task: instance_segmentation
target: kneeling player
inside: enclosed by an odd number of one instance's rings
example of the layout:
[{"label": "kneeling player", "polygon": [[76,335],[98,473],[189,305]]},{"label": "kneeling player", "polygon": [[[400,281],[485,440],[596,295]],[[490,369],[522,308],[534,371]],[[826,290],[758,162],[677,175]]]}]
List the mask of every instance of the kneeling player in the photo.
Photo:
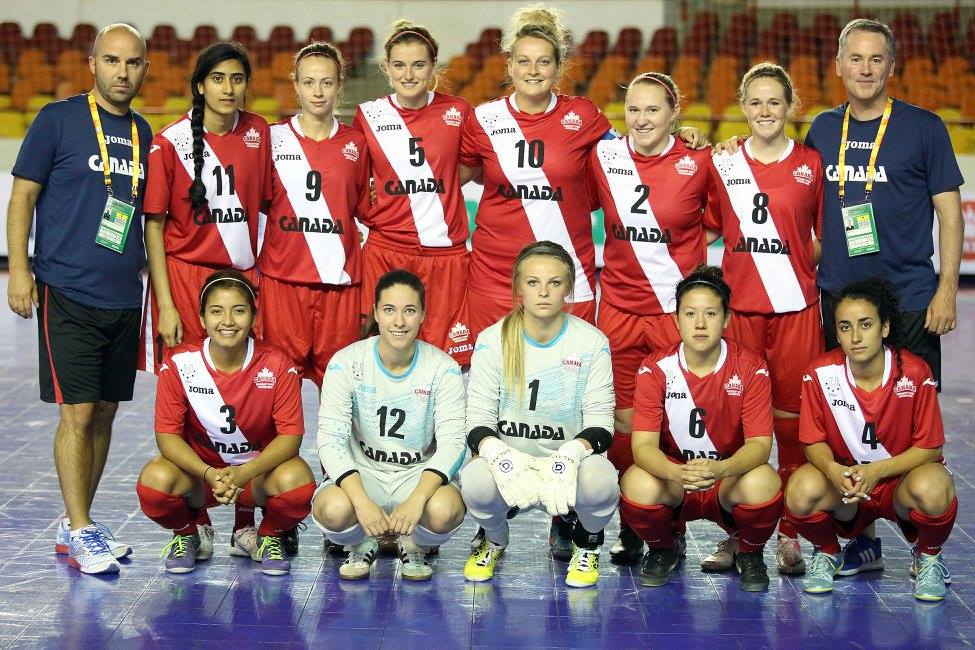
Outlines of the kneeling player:
[{"label": "kneeling player", "polygon": [[508,316],[483,331],[477,339],[471,365],[467,413],[468,445],[479,456],[460,472],[464,501],[483,531],[464,568],[466,579],[481,582],[492,578],[497,560],[508,543],[508,515],[511,508],[523,510],[541,505],[552,516],[559,515],[572,521],[572,554],[565,583],[579,588],[594,585],[598,578],[598,559],[604,528],[618,508],[618,473],[604,454],[612,441],[614,399],[611,360],[606,336],[590,324],[562,311],[575,283],[575,267],[569,254],[559,245],[545,240],[523,248],[515,263],[512,282],[516,307]]},{"label": "kneeling player", "polygon": [[299,379],[294,366],[283,352],[250,338],[256,314],[256,290],[240,271],[218,271],[208,276],[200,296],[200,318],[208,337],[204,341],[184,344],[168,351],[159,370],[156,406],[156,439],[161,453],[144,466],[136,488],[144,514],[175,533],[167,546],[166,571],[176,574],[194,570],[195,562],[212,556],[212,530],[209,525],[196,526],[196,515],[201,508],[239,502],[251,508],[261,506],[266,511],[258,532],[258,545],[251,556],[267,575],[288,574],[291,566],[282,547],[281,533],[295,527],[308,513],[315,480],[309,467],[298,455],[304,431]]},{"label": "kneeling player", "polygon": [[382,276],[376,285],[373,312],[373,336],[346,347],[335,354],[328,365],[322,392],[318,439],[319,457],[328,477],[317,490],[313,501],[313,519],[333,544],[352,546],[347,559],[339,569],[341,579],[366,579],[378,550],[377,536],[397,533],[404,580],[429,580],[433,572],[425,557],[429,547],[443,545],[463,522],[465,511],[460,493],[452,481],[466,454],[464,439],[464,389],[460,368],[445,352],[416,338],[424,318],[425,289],[419,278],[406,270],[393,270]]},{"label": "kneeling player", "polygon": [[676,321],[683,342],[645,359],[637,372],[634,408],[632,448],[635,464],[623,475],[621,505],[622,518],[648,545],[639,577],[643,586],[663,586],[684,555],[683,536],[674,535],[674,522],[708,518],[739,537],[739,544],[734,564],[740,576],[739,586],[746,591],[764,591],[770,580],[761,554],[782,512],[781,481],[768,462],[772,443],[771,387],[765,362],[753,353],[721,338],[730,318],[730,289],[717,268],[701,266],[676,286]]},{"label": "kneeling player", "polygon": [[917,578],[913,595],[920,600],[937,601],[944,599],[951,578],[940,551],[953,526],[957,512],[954,481],[942,462],[944,431],[933,378],[924,360],[899,347],[901,332],[897,298],[890,283],[877,277],[847,286],[840,294],[836,310],[836,332],[841,348],[821,355],[804,378],[799,434],[809,461],[790,478],[786,490],[786,512],[801,534],[812,543],[816,551],[802,587],[808,593],[832,592],[834,578],[843,563],[836,533],[852,539],[878,517],[897,522],[908,540],[916,543],[911,573]]}]

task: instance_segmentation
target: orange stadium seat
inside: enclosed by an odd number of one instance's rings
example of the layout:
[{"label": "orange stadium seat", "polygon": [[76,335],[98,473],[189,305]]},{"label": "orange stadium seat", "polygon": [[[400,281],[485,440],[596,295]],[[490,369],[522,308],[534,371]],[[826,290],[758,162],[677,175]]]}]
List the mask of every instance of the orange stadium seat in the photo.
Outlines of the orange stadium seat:
[{"label": "orange stadium seat", "polygon": [[255,28],[251,25],[237,25],[231,33],[230,40],[235,41],[241,44],[248,50],[252,49],[255,44],[258,40],[257,34]]},{"label": "orange stadium seat", "polygon": [[666,59],[663,55],[653,54],[646,54],[637,62],[633,70],[634,76],[646,72],[667,72],[667,63]]},{"label": "orange stadium seat", "polygon": [[647,51],[647,55],[656,55],[663,56],[665,60],[665,68],[660,70],[665,72],[670,70],[670,66],[677,57],[678,48],[677,31],[672,27],[663,27],[656,30],[652,36],[650,45]]},{"label": "orange stadium seat", "polygon": [[635,27],[626,27],[621,29],[616,42],[611,53],[624,56],[631,60],[642,50],[642,42],[643,38],[641,30]]},{"label": "orange stadium seat", "polygon": [[213,25],[205,24],[201,24],[196,27],[190,40],[190,45],[194,52],[198,52],[219,39],[218,33],[216,29]]},{"label": "orange stadium seat", "polygon": [[292,53],[298,49],[295,42],[295,35],[293,30],[290,26],[284,25],[276,25],[271,30],[267,42],[270,48],[272,54],[280,52],[285,52]]},{"label": "orange stadium seat", "polygon": [[330,27],[326,26],[316,26],[311,28],[308,34],[308,41],[316,41],[333,42],[333,33]]},{"label": "orange stadium seat", "polygon": [[79,50],[86,54],[90,53],[95,38],[97,33],[97,28],[93,25],[89,23],[79,23],[74,26],[71,36],[68,40],[68,47]]}]

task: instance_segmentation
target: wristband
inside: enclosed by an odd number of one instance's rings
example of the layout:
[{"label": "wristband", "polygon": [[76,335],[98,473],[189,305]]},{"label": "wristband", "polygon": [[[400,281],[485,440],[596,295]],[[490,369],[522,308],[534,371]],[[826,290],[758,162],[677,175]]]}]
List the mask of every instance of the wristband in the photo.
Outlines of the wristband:
[{"label": "wristband", "polygon": [[473,454],[479,454],[479,447],[481,443],[485,438],[492,437],[499,438],[497,432],[486,426],[474,427],[468,434],[467,441],[468,446]]}]

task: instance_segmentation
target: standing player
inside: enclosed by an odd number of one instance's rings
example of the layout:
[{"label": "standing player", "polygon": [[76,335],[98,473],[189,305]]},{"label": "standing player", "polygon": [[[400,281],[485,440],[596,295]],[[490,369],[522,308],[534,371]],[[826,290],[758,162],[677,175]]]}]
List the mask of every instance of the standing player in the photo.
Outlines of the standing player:
[{"label": "standing player", "polygon": [[[465,315],[473,337],[511,310],[510,279],[515,259],[527,243],[544,240],[556,242],[568,252],[574,263],[573,314],[595,324],[595,259],[591,218],[592,200],[587,161],[592,146],[611,131],[609,121],[589,99],[554,94],[553,89],[563,69],[569,47],[569,35],[558,11],[539,4],[516,11],[502,41],[502,50],[509,55],[508,70],[515,93],[479,106],[465,126],[461,157],[462,166],[483,169],[484,192],[477,211]],[[476,170],[467,169],[461,176],[475,175]]]},{"label": "standing player", "polygon": [[[705,217],[707,227],[720,230],[726,246],[722,266],[732,288],[730,338],[766,357],[770,374],[775,434],[778,448],[778,470],[783,483],[805,460],[797,435],[802,375],[809,363],[822,352],[824,344],[815,279],[823,193],[823,173],[819,153],[784,136],[786,121],[798,103],[787,71],[771,63],[761,63],[749,70],[742,79],[738,98],[752,134],[734,154],[716,154],[711,171],[717,194]],[[785,521],[779,527],[777,563],[780,574],[802,574],[806,569],[794,528]],[[729,538],[701,562],[705,570],[724,570],[733,563],[735,540]]]},{"label": "standing player", "polygon": [[810,462],[794,473],[786,488],[787,516],[816,549],[803,588],[810,593],[832,592],[834,577],[844,563],[836,533],[851,539],[878,518],[895,521],[914,546],[911,573],[916,576],[915,598],[926,601],[940,601],[946,596],[951,577],[940,554],[956,519],[958,505],[953,479],[941,460],[945,435],[932,372],[921,358],[900,348],[902,319],[893,285],[885,279],[873,278],[846,286],[839,295],[835,313],[837,338],[842,348],[827,353],[815,361],[804,378],[800,437]]},{"label": "standing player", "polygon": [[356,340],[359,330],[360,257],[359,232],[354,219],[369,210],[368,157],[364,135],[338,121],[332,114],[344,79],[344,63],[338,50],[329,43],[315,42],[304,47],[295,55],[294,84],[302,109],[300,114],[275,124],[270,128],[273,163],[273,195],[258,261],[262,281],[261,305],[264,340],[288,352],[301,374],[321,387],[327,362],[335,352]]},{"label": "standing player", "polygon": [[607,337],[590,324],[562,311],[575,285],[575,260],[559,244],[543,241],[526,246],[516,258],[511,284],[517,307],[478,337],[470,372],[467,415],[468,445],[478,456],[460,472],[464,500],[484,534],[465,565],[464,574],[472,582],[492,579],[497,561],[509,542],[508,516],[510,508],[527,509],[541,505],[551,515],[575,519],[571,535],[573,550],[566,578],[568,586],[593,586],[598,579],[598,559],[604,528],[616,511],[619,496],[618,473],[604,454],[610,445],[613,407],[612,370]]},{"label": "standing player", "polygon": [[250,337],[256,314],[256,289],[240,271],[231,270],[215,272],[206,279],[199,300],[199,319],[208,337],[201,342],[186,343],[168,352],[158,372],[155,431],[160,454],[147,463],[140,474],[137,490],[143,512],[159,524],[174,531],[165,563],[168,573],[192,572],[197,559],[209,559],[213,543],[204,544],[196,523],[197,509],[237,502],[265,508],[253,560],[262,562],[262,572],[271,575],[287,574],[291,568],[280,539],[283,532],[296,526],[308,513],[315,483],[310,468],[297,454],[304,434],[299,378],[296,369],[284,353]]},{"label": "standing player", "polygon": [[367,578],[378,549],[377,536],[397,533],[404,580],[429,580],[433,572],[424,555],[429,547],[444,544],[464,521],[464,505],[453,479],[464,458],[464,389],[460,368],[450,357],[432,345],[416,340],[425,316],[425,288],[417,276],[403,269],[385,273],[376,284],[371,331],[376,335],[339,350],[329,364],[322,391],[318,439],[319,456],[327,477],[315,493],[312,517],[332,543],[352,547],[339,572],[341,578],[352,580]]},{"label": "standing player", "polygon": [[782,511],[781,479],[768,463],[772,441],[769,373],[759,355],[721,337],[731,317],[729,306],[732,292],[718,268],[701,266],[676,286],[676,321],[682,342],[644,359],[638,372],[634,403],[633,464],[622,478],[621,508],[629,525],[649,546],[639,577],[643,586],[663,586],[684,555],[684,540],[673,533],[674,520],[708,519],[739,536],[734,564],[739,574],[739,586],[745,591],[764,591],[770,582],[762,556],[765,543],[771,536]]},{"label": "standing player", "polygon": [[[173,347],[183,341],[198,342],[206,335],[196,315],[198,289],[213,270],[230,267],[240,269],[253,282],[259,212],[270,197],[270,137],[267,123],[260,116],[242,110],[252,68],[246,53],[238,44],[222,42],[207,47],[199,55],[190,81],[192,110],[156,135],[150,150],[147,188],[145,238],[150,280],[144,311],[140,368],[154,372],[165,347]],[[256,541],[253,513],[241,505],[236,512],[232,548],[239,548],[241,554],[252,555]],[[209,523],[203,510],[200,521]]]},{"label": "standing player", "polygon": [[[435,82],[439,44],[425,27],[399,19],[385,42],[382,68],[394,93],[358,106],[353,125],[366,134],[377,198],[367,221],[370,231],[363,249],[363,285],[372,288],[382,275],[395,267],[414,270],[431,293],[421,338],[454,355],[469,356],[473,340],[460,314],[467,285],[469,258],[466,242],[470,233],[458,170],[458,159],[463,126],[472,108],[461,98],[427,90]],[[372,312],[371,297],[362,292],[362,313]]]},{"label": "standing player", "polygon": [[[680,90],[669,76],[651,71],[637,76],[627,87],[625,116],[628,137],[598,142],[590,157],[590,168],[604,213],[605,227],[604,266],[600,275],[601,296],[597,326],[608,336],[612,352],[615,400],[614,442],[607,455],[622,476],[632,463],[631,441],[634,381],[641,361],[650,353],[664,350],[681,340],[672,315],[675,309],[674,286],[706,259],[706,237],[702,216],[707,199],[710,150],[694,150],[673,135],[681,101]],[[610,550],[613,561],[631,564],[642,556],[642,541],[623,523],[619,542]]]}]

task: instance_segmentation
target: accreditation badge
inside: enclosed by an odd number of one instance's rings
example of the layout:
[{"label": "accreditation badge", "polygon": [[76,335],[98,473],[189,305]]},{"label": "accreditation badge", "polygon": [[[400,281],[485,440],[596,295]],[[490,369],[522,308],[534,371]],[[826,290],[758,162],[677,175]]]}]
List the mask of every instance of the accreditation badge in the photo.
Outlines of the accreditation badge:
[{"label": "accreditation badge", "polygon": [[847,247],[849,256],[853,257],[877,252],[880,250],[872,204],[868,202],[858,205],[846,206],[841,209]]},{"label": "accreditation badge", "polygon": [[96,236],[95,243],[118,253],[123,253],[125,246],[128,232],[135,213],[135,206],[109,196],[107,200]]}]

